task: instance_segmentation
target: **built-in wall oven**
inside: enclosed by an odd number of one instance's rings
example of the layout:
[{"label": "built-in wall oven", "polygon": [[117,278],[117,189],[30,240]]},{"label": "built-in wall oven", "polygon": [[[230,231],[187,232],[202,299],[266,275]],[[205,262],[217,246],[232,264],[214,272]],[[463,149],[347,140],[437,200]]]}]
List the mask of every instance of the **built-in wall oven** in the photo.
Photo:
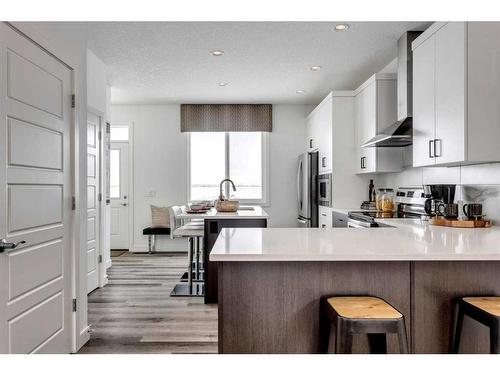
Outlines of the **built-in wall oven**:
[{"label": "built-in wall oven", "polygon": [[332,174],[330,173],[318,175],[318,204],[321,206],[332,207]]}]

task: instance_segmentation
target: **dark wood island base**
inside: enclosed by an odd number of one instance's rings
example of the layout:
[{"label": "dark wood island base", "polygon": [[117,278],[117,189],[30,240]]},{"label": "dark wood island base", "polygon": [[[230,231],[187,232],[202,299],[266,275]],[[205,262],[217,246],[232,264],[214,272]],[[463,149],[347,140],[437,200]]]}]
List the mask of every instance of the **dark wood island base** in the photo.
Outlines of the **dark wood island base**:
[{"label": "dark wood island base", "polygon": [[[378,261],[344,262],[340,261],[252,262],[237,261],[233,262],[219,262],[218,294],[219,308],[219,353],[318,353],[320,302],[322,296],[339,295],[373,295],[384,299],[405,315],[411,353],[451,353],[456,299],[464,296],[487,295],[500,295],[500,261]],[[489,329],[470,319],[465,318],[462,333],[461,353],[489,353]],[[353,339],[353,353],[368,353],[367,339],[361,335]],[[397,338],[390,334],[387,341],[389,353],[398,353]]]}]

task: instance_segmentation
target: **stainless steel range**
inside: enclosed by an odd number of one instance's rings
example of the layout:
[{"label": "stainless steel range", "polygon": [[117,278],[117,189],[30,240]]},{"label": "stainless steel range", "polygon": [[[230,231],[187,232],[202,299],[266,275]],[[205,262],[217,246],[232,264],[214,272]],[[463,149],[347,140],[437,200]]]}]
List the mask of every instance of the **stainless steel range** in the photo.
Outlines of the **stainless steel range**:
[{"label": "stainless steel range", "polygon": [[425,202],[428,197],[425,193],[423,187],[400,187],[397,191],[395,199],[397,207],[396,211],[392,212],[368,211],[367,210],[353,211],[348,212],[348,227],[353,228],[383,227],[387,226],[377,222],[377,219],[389,219],[398,218],[421,219],[426,217],[424,206]]}]

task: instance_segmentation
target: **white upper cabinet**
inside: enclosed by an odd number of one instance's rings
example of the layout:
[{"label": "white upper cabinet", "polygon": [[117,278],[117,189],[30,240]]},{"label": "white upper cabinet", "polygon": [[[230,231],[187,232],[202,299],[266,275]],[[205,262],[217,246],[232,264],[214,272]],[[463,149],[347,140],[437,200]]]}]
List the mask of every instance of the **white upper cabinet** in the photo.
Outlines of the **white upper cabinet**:
[{"label": "white upper cabinet", "polygon": [[359,87],[355,93],[355,111],[354,115],[355,123],[355,143],[356,155],[354,156],[356,165],[356,173],[396,172],[402,170],[403,158],[403,153],[401,148],[379,148],[373,147],[361,148],[363,144],[385,128],[393,124],[397,119],[397,92],[396,75],[392,74],[376,74]]},{"label": "white upper cabinet", "polygon": [[332,128],[333,120],[332,97],[330,93],[313,111],[307,118],[307,145],[306,147],[309,152],[318,151],[319,169],[319,173],[327,173],[332,171]]},{"label": "white upper cabinet", "polygon": [[420,45],[417,49],[413,51],[413,167],[430,165],[434,163],[434,156],[433,145],[435,137],[435,37],[431,36]]},{"label": "white upper cabinet", "polygon": [[500,114],[498,110],[500,103],[499,85],[500,81],[500,44],[493,41],[500,39],[500,23],[477,23],[450,22],[434,24],[413,42],[413,166],[452,165],[500,161],[500,149],[497,141],[500,137]]},{"label": "white upper cabinet", "polygon": [[309,152],[315,151],[319,148],[320,130],[319,124],[319,120],[318,115],[317,117],[314,112],[308,116],[307,121],[307,125],[306,130],[307,134],[306,145],[306,150]]}]

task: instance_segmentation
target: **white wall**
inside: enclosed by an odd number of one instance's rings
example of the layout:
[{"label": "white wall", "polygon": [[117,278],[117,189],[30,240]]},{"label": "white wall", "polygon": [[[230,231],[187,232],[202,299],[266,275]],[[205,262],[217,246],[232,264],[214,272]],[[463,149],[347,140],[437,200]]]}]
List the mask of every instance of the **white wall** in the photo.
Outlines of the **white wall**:
[{"label": "white wall", "polygon": [[[180,132],[180,105],[111,105],[111,122],[134,122],[133,138],[134,158],[134,202],[133,209],[134,231],[134,251],[146,251],[147,247],[146,239],[142,234],[142,229],[151,225],[150,204],[164,206],[185,204],[187,200],[187,174],[188,170],[187,153],[187,135]],[[274,105],[273,110],[273,130],[269,138],[270,185],[270,205],[265,208],[271,216],[269,225],[277,227],[296,226],[296,169],[296,158],[303,150],[305,135],[305,118],[312,108],[308,105]],[[187,245],[183,240],[171,240],[163,236],[157,245],[160,251],[185,250]],[[155,191],[156,197],[144,197],[150,191]]]},{"label": "white wall", "polygon": [[107,98],[106,91],[107,85],[106,66],[93,52],[87,49],[87,105],[90,110],[95,110],[105,115],[106,111]]},{"label": "white wall", "polygon": [[[134,201],[131,214],[134,222],[134,231],[133,235],[134,251],[147,251],[147,240],[142,234],[142,229],[151,225],[150,205],[166,206],[186,204],[187,200],[187,135],[180,132],[180,105],[111,105],[111,122],[133,122],[133,134],[134,176],[133,187]],[[158,242],[158,250],[185,250],[185,241],[172,241],[163,235]],[[155,192],[156,197],[144,197],[150,191]]]},{"label": "white wall", "polygon": [[297,227],[297,213],[296,168],[298,155],[305,152],[304,145],[306,137],[306,117],[312,110],[314,106],[306,105],[273,105],[273,130],[270,136],[269,148],[270,154],[270,206],[264,208],[270,214],[269,226],[276,227]]},{"label": "white wall", "polygon": [[[100,117],[103,124],[103,134],[105,129],[105,122],[109,120],[109,108],[110,102],[109,87],[107,81],[107,66],[91,51],[87,49],[87,103],[88,111]],[[104,199],[102,203],[104,206],[102,211],[101,224],[101,238],[103,239],[101,253],[103,257],[103,268],[100,272],[100,287],[104,286],[107,282],[106,269],[111,266],[110,249],[110,206],[105,204]],[[106,164],[104,148],[102,148],[101,168],[101,193],[105,198]]]}]

